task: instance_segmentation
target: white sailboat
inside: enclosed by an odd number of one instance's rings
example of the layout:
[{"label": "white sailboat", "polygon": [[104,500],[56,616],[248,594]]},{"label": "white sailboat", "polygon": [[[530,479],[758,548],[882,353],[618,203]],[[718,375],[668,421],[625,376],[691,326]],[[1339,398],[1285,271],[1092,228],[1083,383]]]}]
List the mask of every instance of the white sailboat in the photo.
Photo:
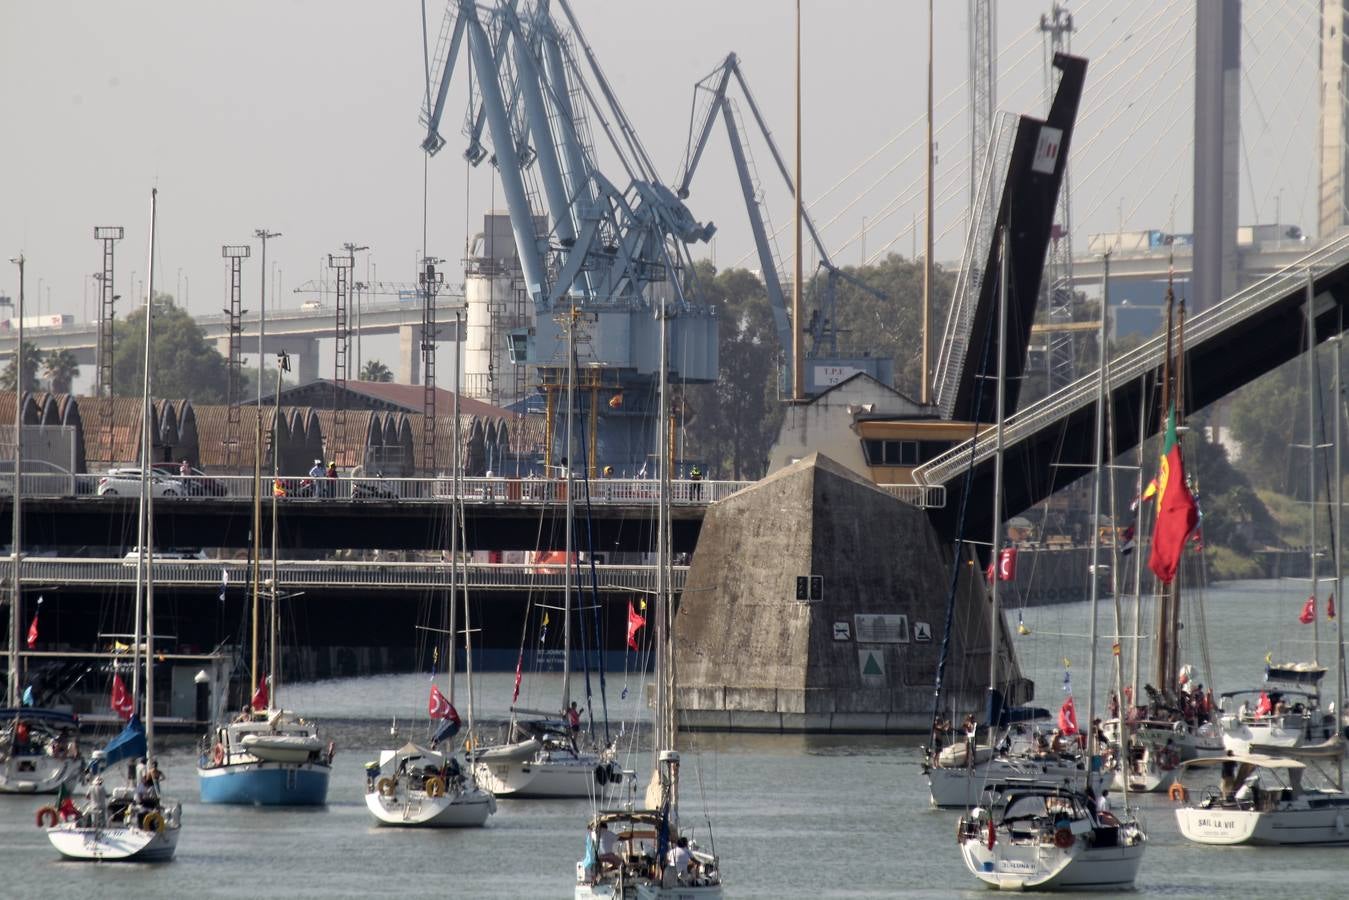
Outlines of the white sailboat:
[{"label": "white sailboat", "polygon": [[572,580],[574,547],[573,530],[575,503],[573,430],[576,372],[575,328],[581,311],[572,308],[567,316],[568,408],[566,419],[564,469],[566,506],[565,529],[562,676],[560,704],[556,712],[512,706],[509,736],[504,744],[482,747],[476,751],[474,770],[478,783],[498,796],[541,798],[584,798],[592,796],[598,786],[621,781],[623,773],[614,760],[614,746],[593,749],[576,740],[578,727],[567,720],[567,715],[576,715],[571,697],[571,658]]},{"label": "white sailboat", "polygon": [[631,804],[617,810],[596,810],[587,824],[586,857],[576,863],[575,900],[717,900],[723,896],[720,860],[713,847],[702,849],[680,825],[680,756],[676,748],[673,605],[670,590],[671,549],[669,520],[670,474],[670,448],[667,442],[667,312],[661,302],[658,441],[659,488],[657,589],[655,601],[656,695],[653,749],[655,760],[643,810]]},{"label": "white sailboat", "polygon": [[463,591],[464,637],[468,699],[468,747],[474,747],[474,693],[469,599],[465,580],[459,577],[459,538],[463,530],[459,422],[459,370],[457,366],[454,396],[453,464],[454,492],[451,507],[451,583],[448,601],[448,700],[436,689],[433,673],[428,715],[443,722],[428,748],[410,742],[396,749],[381,750],[378,760],[367,764],[366,806],[379,825],[411,827],[482,827],[498,807],[494,795],[478,786],[475,776],[471,748],[468,763],[463,765],[452,749],[438,750],[439,743],[452,741],[459,726],[458,712],[454,709],[456,621],[456,586]]},{"label": "white sailboat", "polygon": [[[268,641],[271,678],[258,679],[258,606],[263,585],[259,584],[261,477],[261,419],[260,406],[255,461],[253,600],[253,652],[250,666],[253,682],[250,706],[231,722],[218,724],[203,743],[197,769],[202,803],[275,806],[325,806],[335,750],[333,741],[323,742],[315,724],[279,706],[279,603],[283,599],[278,570],[277,494],[272,490],[270,576],[265,583],[268,599]],[[283,352],[278,356],[275,402],[279,404],[282,371],[289,371],[288,356]],[[276,429],[280,411],[274,409],[272,447],[277,447]],[[273,485],[278,481],[277,460],[274,452]]]},{"label": "white sailboat", "polygon": [[[1345,745],[1337,726],[1331,725],[1332,735],[1318,744],[1303,743],[1270,755],[1230,752],[1226,757],[1188,761],[1186,768],[1205,770],[1220,767],[1219,784],[1202,789],[1198,800],[1175,810],[1182,836],[1202,844],[1325,845],[1349,845],[1349,795],[1345,792],[1343,764]],[[1343,501],[1341,480],[1334,479],[1334,531],[1331,542],[1335,561],[1335,585],[1343,586]],[[1343,619],[1337,616],[1335,634],[1337,668],[1335,712],[1338,716],[1344,702]],[[1325,785],[1306,784],[1307,766],[1331,760],[1337,765],[1332,779],[1321,772]],[[1340,402],[1334,408],[1334,469],[1341,472],[1343,432]],[[1342,337],[1334,337],[1334,397],[1341,397]],[[1309,284],[1307,300],[1310,314],[1312,295]]]},{"label": "white sailboat", "polygon": [[22,669],[20,659],[22,580],[21,576],[23,471],[23,407],[22,374],[25,368],[23,337],[24,296],[24,258],[15,260],[20,269],[15,365],[16,377],[14,430],[15,434],[12,498],[12,524],[8,662],[9,672],[6,694],[6,708],[0,708],[0,794],[13,793],[51,794],[74,781],[83,769],[84,761],[77,748],[78,720],[68,712],[34,707],[25,701],[20,690]]},{"label": "white sailboat", "polygon": [[[1148,839],[1136,822],[1118,818],[1101,810],[1092,773],[1084,781],[1063,785],[1041,780],[989,780],[977,806],[959,820],[957,838],[963,860],[971,873],[989,887],[1018,890],[1113,889],[1133,886]],[[994,481],[995,527],[1001,520],[1003,421],[1006,358],[1005,345],[1009,264],[1006,231],[1003,227],[1000,271]],[[1106,348],[1102,340],[1101,380],[1097,401],[1092,521],[1100,521],[1100,465],[1105,452]],[[1092,721],[1095,686],[1098,581],[1096,574],[1100,539],[1093,540],[1091,595],[1092,609],[1087,723]],[[1093,731],[1088,727],[1087,759],[1094,762]],[[998,558],[997,527],[992,558]],[[993,616],[999,615],[995,598]],[[999,622],[993,618],[993,635]]]},{"label": "white sailboat", "polygon": [[[103,790],[103,772],[96,773],[91,788],[89,805],[81,816],[45,829],[49,840],[63,857],[76,860],[97,861],[159,862],[173,859],[181,828],[181,805],[173,799],[158,796],[158,770],[154,755],[154,684],[153,669],[155,656],[153,554],[153,502],[148,461],[154,458],[151,425],[153,308],[155,260],[155,226],[157,190],[152,190],[148,290],[145,311],[145,338],[140,455],[142,460],[138,524],[138,545],[133,660],[132,697],[142,699],[144,730],[134,712],[126,729],[104,749],[103,762],[110,766],[122,759],[145,758],[133,771],[130,785],[116,788],[109,797]],[[142,624],[145,628],[143,691],[139,689]]]}]

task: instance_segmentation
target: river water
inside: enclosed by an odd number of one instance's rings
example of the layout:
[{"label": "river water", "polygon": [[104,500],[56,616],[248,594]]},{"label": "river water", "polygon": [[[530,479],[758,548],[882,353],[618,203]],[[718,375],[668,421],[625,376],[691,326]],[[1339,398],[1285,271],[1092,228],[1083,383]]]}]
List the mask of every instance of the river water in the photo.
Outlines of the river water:
[{"label": "river water", "polygon": [[[422,896],[570,897],[590,801],[504,801],[486,829],[407,832],[373,827],[363,802],[363,763],[389,742],[390,719],[397,715],[404,737],[420,735],[427,688],[426,676],[408,675],[297,685],[286,688],[285,704],[319,719],[339,747],[326,809],[270,810],[199,805],[191,740],[171,738],[160,757],[168,778],[164,791],[183,801],[184,827],[174,863],[156,866],[61,862],[33,821],[33,798],[0,797],[0,897],[77,896],[156,898],[254,896],[299,898]],[[716,848],[722,855],[728,897],[938,897],[986,895],[962,865],[954,838],[956,813],[929,810],[915,737],[695,735],[684,765],[685,818],[704,847],[710,840],[699,794],[705,795]],[[1349,878],[1349,853],[1343,849],[1213,848],[1194,846],[1180,838],[1166,798],[1147,797],[1140,811],[1151,838],[1136,893],[1172,897],[1302,898],[1344,896]],[[1237,583],[1207,592],[1208,630],[1215,672],[1197,676],[1227,690],[1258,683],[1265,653],[1311,636],[1295,619],[1307,586],[1291,581]],[[1022,617],[1032,634],[1016,639],[1028,672],[1037,680],[1040,704],[1058,706],[1066,657],[1081,712],[1085,717],[1087,604],[1027,609]],[[485,716],[501,715],[509,699],[511,675],[489,674],[476,681],[479,708]],[[558,682],[542,677],[525,682],[537,705],[555,704]],[[638,690],[621,700],[622,673],[608,680],[615,710],[630,715]],[[1101,632],[1114,632],[1109,603],[1102,605]],[[1108,658],[1111,638],[1100,643]]]}]

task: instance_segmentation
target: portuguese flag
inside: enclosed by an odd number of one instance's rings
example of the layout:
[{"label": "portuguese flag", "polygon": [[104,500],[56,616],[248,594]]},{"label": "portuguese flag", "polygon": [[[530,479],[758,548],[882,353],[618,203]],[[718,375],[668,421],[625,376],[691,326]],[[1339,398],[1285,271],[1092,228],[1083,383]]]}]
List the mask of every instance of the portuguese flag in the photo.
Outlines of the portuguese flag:
[{"label": "portuguese flag", "polygon": [[1186,539],[1198,524],[1198,510],[1194,499],[1187,488],[1181,447],[1177,437],[1175,410],[1173,405],[1168,411],[1166,428],[1157,481],[1156,516],[1149,565],[1152,572],[1164,583],[1168,584],[1174,580]]}]

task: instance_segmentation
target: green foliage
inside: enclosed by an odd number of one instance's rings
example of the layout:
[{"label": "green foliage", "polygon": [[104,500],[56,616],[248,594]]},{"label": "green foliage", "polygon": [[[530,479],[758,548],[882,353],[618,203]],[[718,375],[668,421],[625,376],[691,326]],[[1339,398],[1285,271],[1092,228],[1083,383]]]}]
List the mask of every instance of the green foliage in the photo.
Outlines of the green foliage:
[{"label": "green foliage", "polygon": [[[159,398],[183,398],[205,404],[225,402],[227,390],[227,363],[186,311],[177,307],[169,295],[157,294],[154,299],[154,323],[151,362],[154,378],[154,395]],[[118,395],[135,396],[141,394],[143,376],[145,307],[140,307],[114,324],[114,390]]]},{"label": "green foliage", "polygon": [[1229,424],[1234,438],[1240,443],[1242,450],[1239,464],[1257,487],[1287,492],[1306,488],[1294,480],[1295,473],[1306,473],[1307,451],[1291,451],[1290,446],[1295,443],[1307,444],[1307,393],[1305,387],[1305,364],[1295,360],[1265,375],[1237,391],[1227,405]]},{"label": "green foliage", "polygon": [[[25,340],[23,349],[24,365],[23,391],[28,392],[34,392],[39,389],[38,376],[38,370],[42,352],[34,345]],[[13,392],[15,388],[17,361],[12,355],[4,370],[0,374],[0,391]]]},{"label": "green foliage", "polygon": [[45,357],[43,373],[50,385],[50,390],[55,393],[71,393],[74,378],[79,375],[79,365],[75,354],[69,350],[53,350]]},{"label": "green foliage", "polygon": [[371,359],[361,369],[359,376],[359,381],[380,382],[393,382],[393,372],[382,361]]},{"label": "green foliage", "polygon": [[1238,554],[1247,555],[1278,542],[1278,525],[1245,474],[1231,464],[1225,447],[1209,439],[1206,414],[1202,413],[1191,417],[1187,423],[1191,429],[1185,450],[1187,469],[1196,490],[1203,515],[1202,528],[1206,545],[1226,547]]},{"label": "green foliage", "polygon": [[1206,547],[1204,557],[1207,564],[1210,578],[1214,580],[1232,580],[1261,578],[1263,574],[1260,564],[1252,557],[1242,555],[1225,547],[1211,545]]}]

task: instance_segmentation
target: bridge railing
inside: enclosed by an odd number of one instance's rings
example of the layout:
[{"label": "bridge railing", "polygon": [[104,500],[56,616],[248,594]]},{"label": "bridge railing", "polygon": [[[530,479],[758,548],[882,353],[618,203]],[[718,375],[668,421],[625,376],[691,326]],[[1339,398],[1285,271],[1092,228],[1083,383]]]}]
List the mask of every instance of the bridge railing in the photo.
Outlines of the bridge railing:
[{"label": "bridge railing", "polygon": [[946,495],[945,485],[891,484],[878,485],[888,493],[905,502],[920,508],[940,508],[945,505]]},{"label": "bridge railing", "polygon": [[[334,479],[287,475],[274,480],[269,476],[263,479],[264,498],[269,500],[274,491],[279,501],[288,503],[332,500],[371,501],[421,500],[426,501],[450,501],[454,495],[454,480],[448,476],[425,478],[338,477]],[[495,477],[464,477],[459,480],[465,505],[565,505],[568,484],[562,479]],[[207,498],[251,499],[255,480],[250,476],[160,476],[155,480],[154,496],[177,500]],[[598,479],[589,481],[588,497],[591,504],[630,506],[657,502],[658,483],[652,479]],[[724,499],[753,482],[744,481],[680,479],[671,482],[671,503],[676,506],[699,506]],[[137,496],[139,487],[135,477],[118,478],[98,473],[75,475],[73,489],[77,495],[102,496]],[[586,482],[573,478],[572,489],[578,502],[587,500]]]},{"label": "bridge railing", "polygon": [[[1186,319],[1186,346],[1193,346],[1261,310],[1305,285],[1308,271],[1314,276],[1349,262],[1349,234],[1330,241],[1283,269],[1256,282],[1209,309]],[[1004,426],[1006,443],[1014,443],[1096,400],[1098,376],[1094,371],[1009,417]],[[975,461],[983,461],[993,455],[993,428],[991,424],[979,432],[976,445],[966,441],[915,469],[912,475],[916,481],[929,485],[948,484],[970,465],[971,446],[976,446]],[[1136,380],[1161,363],[1165,348],[1165,336],[1157,336],[1110,361],[1110,391]]]},{"label": "bridge railing", "polygon": [[[278,560],[278,573],[285,589],[321,588],[378,589],[382,588],[441,589],[449,587],[450,566],[445,562],[365,561],[340,560],[301,561]],[[136,557],[121,558],[25,558],[22,563],[23,577],[29,582],[58,586],[134,585],[136,571]],[[224,588],[232,592],[248,589],[251,566],[246,560],[155,559],[152,574],[158,587]],[[559,591],[564,587],[565,567],[558,564],[469,563],[465,568],[468,590]],[[644,565],[596,565],[598,590],[602,592],[654,589],[657,568]],[[687,571],[685,565],[673,567],[672,582],[676,590],[682,589]],[[582,591],[589,591],[589,564],[582,563],[580,579]],[[261,577],[267,578],[270,567],[264,560]],[[572,577],[573,587],[579,581],[575,572]]]}]

